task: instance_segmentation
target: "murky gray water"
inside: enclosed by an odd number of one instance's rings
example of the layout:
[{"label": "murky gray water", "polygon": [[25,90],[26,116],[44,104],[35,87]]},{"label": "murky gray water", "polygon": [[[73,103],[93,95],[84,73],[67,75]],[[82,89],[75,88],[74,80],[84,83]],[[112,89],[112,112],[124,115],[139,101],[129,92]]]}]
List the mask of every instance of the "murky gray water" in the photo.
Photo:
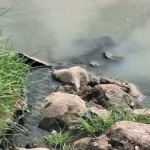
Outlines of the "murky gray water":
[{"label": "murky gray water", "polygon": [[[150,57],[150,41],[149,43],[150,35],[150,1],[148,0],[95,0],[26,0],[0,0],[1,6],[6,7],[12,7],[11,11],[1,18],[0,23],[3,27],[3,36],[7,39],[10,35],[9,45],[13,44],[14,49],[17,51],[26,53],[32,55],[48,62],[56,62],[63,61],[67,62],[71,59],[76,58],[77,62],[81,60],[86,63],[91,60],[96,60],[101,64],[107,64],[99,68],[92,68],[88,67],[89,71],[93,72],[97,75],[112,76],[132,82],[138,85],[144,94],[148,95],[150,94],[150,67],[149,63]],[[43,98],[55,89],[56,85],[51,81],[50,77],[45,79],[44,77],[50,74],[48,69],[40,70],[34,72],[37,76],[33,75],[33,82],[43,79],[41,82],[35,83],[32,86],[37,90],[33,90],[34,96],[33,95],[34,103],[32,100],[33,113],[29,119],[27,127],[32,132],[32,136],[26,137],[26,139],[32,139],[44,134],[43,131],[40,132],[36,125],[30,126],[33,124],[37,124],[40,118],[40,114],[37,110]],[[107,51],[124,57],[124,59],[118,63],[108,62],[101,57],[102,51]],[[149,96],[147,96],[147,100],[143,101],[143,106],[150,106]],[[109,46],[109,39],[111,39],[115,44]],[[89,53],[88,57],[82,56],[87,53]],[[103,39],[104,37],[109,37]]]},{"label": "murky gray water", "polygon": [[[55,61],[66,60],[72,57],[78,57],[87,52],[92,50],[96,46],[97,37],[109,36],[111,39],[116,40],[118,46],[113,48],[109,48],[112,52],[116,52],[121,55],[125,55],[125,60],[120,64],[112,66],[107,70],[105,70],[105,74],[110,76],[116,76],[121,78],[125,78],[133,80],[149,80],[150,67],[148,63],[150,56],[149,44],[150,32],[149,24],[150,26],[150,0],[128,0],[124,1],[120,0],[92,0],[94,1],[86,0],[54,0],[45,0],[44,2],[41,0],[0,0],[2,7],[12,7],[11,11],[5,15],[1,21],[1,25],[3,25],[3,35],[7,37],[11,36],[9,43],[18,51],[27,53],[31,55],[33,54],[37,57],[48,62]],[[95,37],[95,42],[83,42],[83,39],[87,41]],[[99,72],[104,74],[100,69]],[[80,40],[80,44],[76,43]]]}]

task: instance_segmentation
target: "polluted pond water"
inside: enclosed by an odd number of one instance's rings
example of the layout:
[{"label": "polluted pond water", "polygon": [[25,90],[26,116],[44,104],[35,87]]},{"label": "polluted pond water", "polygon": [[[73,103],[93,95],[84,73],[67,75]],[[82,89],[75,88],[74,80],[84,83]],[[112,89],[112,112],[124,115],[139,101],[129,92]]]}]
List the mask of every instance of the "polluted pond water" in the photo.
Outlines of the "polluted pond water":
[{"label": "polluted pond water", "polygon": [[[30,86],[27,90],[27,102],[29,111],[24,117],[24,126],[28,131],[28,133],[15,137],[13,144],[19,147],[24,147],[33,140],[48,134],[48,133],[38,127],[41,119],[40,106],[45,97],[52,93],[61,84],[53,79],[51,75],[52,69],[67,68],[76,65],[81,65],[86,67],[87,71],[97,77],[104,76],[109,77],[113,77],[133,83],[137,85],[145,96],[145,99],[141,102],[144,107],[150,107],[150,76],[149,78],[150,68],[149,62],[150,58],[150,46],[149,42],[150,36],[150,0],[125,0],[127,1],[113,0],[97,0],[93,1],[89,0],[54,0],[45,0],[44,2],[41,0],[26,0],[22,1],[18,0],[0,0],[1,4],[5,7],[12,7],[11,11],[3,16],[0,22],[3,27],[3,33],[6,38],[11,37],[8,43],[18,52],[27,54],[47,63],[48,67],[40,67],[34,68],[30,77]],[[50,67],[52,63],[54,67]]]}]

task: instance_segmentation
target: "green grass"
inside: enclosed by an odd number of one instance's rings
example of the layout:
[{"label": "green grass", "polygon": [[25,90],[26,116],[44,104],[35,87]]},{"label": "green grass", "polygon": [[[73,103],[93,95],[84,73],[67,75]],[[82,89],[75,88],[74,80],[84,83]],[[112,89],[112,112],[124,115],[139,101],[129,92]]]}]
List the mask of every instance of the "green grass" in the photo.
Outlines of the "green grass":
[{"label": "green grass", "polygon": [[135,122],[145,123],[146,124],[150,124],[150,118],[144,115],[141,114],[134,117],[135,118]]},{"label": "green grass", "polygon": [[70,141],[71,137],[69,133],[67,132],[62,133],[64,132],[56,132],[49,134],[45,139],[46,143],[51,146],[56,148],[57,147],[58,147],[64,150],[69,150],[69,146],[67,146],[67,143]]},{"label": "green grass", "polygon": [[86,134],[89,135],[99,135],[107,132],[107,131],[115,122],[122,121],[132,121],[137,122],[150,124],[150,118],[146,117],[146,116],[141,114],[139,115],[133,115],[131,111],[126,109],[122,107],[123,108],[117,108],[113,109],[110,111],[110,115],[106,118],[102,118],[95,114],[93,114],[89,112],[85,113],[84,116],[77,117],[76,120],[71,120],[70,123],[70,129],[75,132],[80,133]]},{"label": "green grass", "polygon": [[26,87],[27,83],[28,76],[29,70],[29,66],[23,63],[23,61],[19,59],[18,55],[2,45],[0,45],[0,133],[6,130],[7,128],[6,123],[7,125],[9,119],[9,123],[13,114],[15,110],[14,111],[14,107],[17,101],[21,99],[21,90]]},{"label": "green grass", "polygon": [[95,114],[93,114],[89,112],[88,112],[83,116],[81,116],[75,120],[71,121],[70,124],[70,129],[73,130],[75,131],[73,132],[83,133],[81,132],[86,133],[92,135],[94,135],[98,133],[102,134],[103,133],[114,123],[114,119],[111,115],[107,118],[102,118]]},{"label": "green grass", "polygon": [[71,150],[71,146],[66,144],[67,143],[65,143],[62,148],[62,150]]}]

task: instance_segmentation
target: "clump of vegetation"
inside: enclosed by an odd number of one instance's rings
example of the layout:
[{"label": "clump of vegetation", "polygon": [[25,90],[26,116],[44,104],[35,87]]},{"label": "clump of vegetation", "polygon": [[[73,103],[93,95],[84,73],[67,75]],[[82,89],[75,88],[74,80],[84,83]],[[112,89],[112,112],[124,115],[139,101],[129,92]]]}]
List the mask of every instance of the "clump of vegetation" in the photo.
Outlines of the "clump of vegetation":
[{"label": "clump of vegetation", "polygon": [[135,122],[145,123],[146,124],[150,124],[150,118],[144,115],[145,114],[141,114],[134,117],[135,118]]},{"label": "clump of vegetation", "polygon": [[75,130],[75,132],[84,133],[91,134],[89,135],[93,134],[97,134],[97,133],[101,134],[105,132],[114,122],[114,118],[111,115],[107,118],[102,118],[95,114],[93,114],[89,112],[88,112],[83,116],[81,116],[75,120],[71,120],[70,123],[70,128],[71,130]]},{"label": "clump of vegetation", "polygon": [[0,45],[0,87],[0,133],[5,132],[8,128],[7,124],[10,122],[13,115],[14,109],[14,107],[17,101],[21,99],[21,90],[26,87],[27,83],[29,70],[29,66],[25,64],[24,63],[15,52],[13,52],[9,49],[5,47],[7,46]]},{"label": "clump of vegetation", "polygon": [[106,133],[106,132],[115,122],[122,121],[131,121],[145,123],[150,123],[150,118],[146,117],[146,116],[141,114],[139,115],[133,115],[131,111],[131,110],[126,109],[122,107],[123,108],[117,108],[113,109],[110,111],[110,115],[106,118],[99,117],[99,116],[90,112],[85,113],[84,116],[79,116],[81,117],[76,118],[76,120],[71,120],[70,123],[70,129],[75,130],[74,132],[89,134],[91,135],[100,134]]},{"label": "clump of vegetation", "polygon": [[46,144],[47,144],[53,147],[57,148],[58,147],[64,150],[69,150],[70,148],[67,144],[70,140],[71,138],[70,133],[66,132],[62,133],[64,132],[55,132],[57,131],[53,132],[50,134],[45,138]]},{"label": "clump of vegetation", "polygon": [[147,124],[150,124],[150,118],[147,114],[147,111],[149,111],[149,109],[145,109],[144,111],[137,115],[134,115],[135,121],[135,122],[139,122]]}]

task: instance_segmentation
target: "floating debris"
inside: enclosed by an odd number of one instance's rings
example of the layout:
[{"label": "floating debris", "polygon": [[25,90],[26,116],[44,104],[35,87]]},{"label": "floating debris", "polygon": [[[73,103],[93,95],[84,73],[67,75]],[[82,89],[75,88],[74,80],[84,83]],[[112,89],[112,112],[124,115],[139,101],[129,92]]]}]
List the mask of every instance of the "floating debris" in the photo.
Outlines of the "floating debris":
[{"label": "floating debris", "polygon": [[106,58],[112,60],[121,60],[125,57],[121,56],[113,55],[112,53],[106,52],[101,53],[103,54],[104,58]]},{"label": "floating debris", "polygon": [[25,63],[28,64],[33,67],[52,67],[52,64],[51,64],[47,62],[42,61],[34,57],[28,55],[24,53],[18,53],[19,57],[23,60],[24,60]]}]

